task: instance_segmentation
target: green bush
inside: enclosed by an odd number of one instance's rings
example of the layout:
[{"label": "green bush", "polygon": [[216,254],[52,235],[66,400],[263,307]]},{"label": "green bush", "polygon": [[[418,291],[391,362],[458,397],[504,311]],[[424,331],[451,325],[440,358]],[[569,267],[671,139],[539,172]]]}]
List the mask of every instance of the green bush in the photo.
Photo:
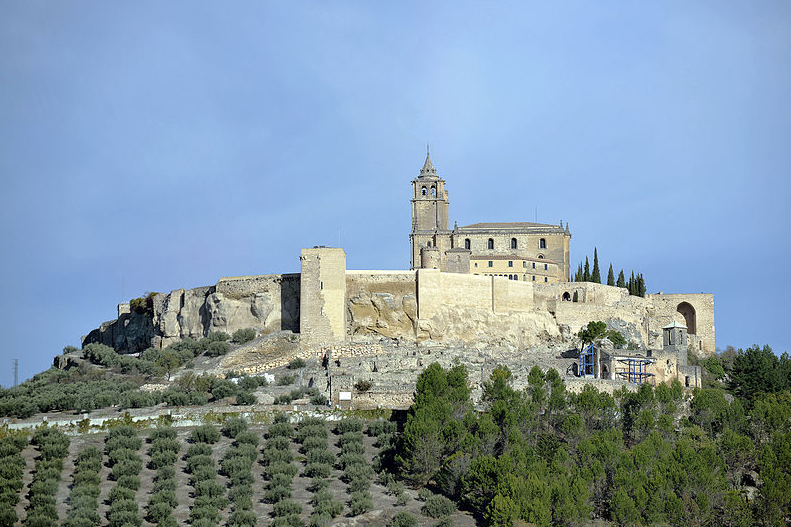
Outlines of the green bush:
[{"label": "green bush", "polygon": [[301,358],[298,357],[293,359],[288,363],[287,368],[290,369],[298,369],[302,368],[306,366],[306,362]]},{"label": "green bush", "polygon": [[297,377],[295,374],[291,374],[287,375],[284,375],[279,378],[277,382],[278,386],[285,386],[290,385],[294,383]]},{"label": "green bush", "polygon": [[318,492],[323,489],[326,489],[329,485],[329,481],[325,479],[321,478],[313,477],[310,484],[307,489],[312,492]]},{"label": "green bush", "polygon": [[244,329],[240,329],[233,333],[232,339],[234,343],[242,344],[248,342],[252,340],[256,337],[256,331],[251,328],[246,328]]},{"label": "green bush", "polygon": [[331,498],[329,498],[316,503],[313,510],[317,513],[322,514],[326,514],[331,518],[335,518],[341,514],[343,510],[343,504]]},{"label": "green bush", "polygon": [[282,435],[276,436],[271,436],[267,441],[265,449],[272,449],[285,450],[289,449],[290,440],[288,436]]},{"label": "green bush", "polygon": [[131,475],[124,475],[117,478],[117,485],[121,487],[130,489],[136,491],[140,488],[140,479],[138,475],[134,474],[135,475],[129,474]]},{"label": "green bush", "polygon": [[130,500],[134,500],[135,496],[135,491],[131,489],[124,487],[119,486],[115,486],[110,489],[107,500],[111,503],[114,503],[118,501]]},{"label": "green bush", "polygon": [[[150,504],[160,503],[168,505],[171,509],[176,507],[178,503],[175,492],[175,488],[170,490],[161,490],[151,495]],[[175,480],[172,480],[175,487]]]},{"label": "green bush", "polygon": [[369,424],[367,431],[368,436],[378,437],[384,434],[394,434],[397,430],[397,426],[395,422],[383,420],[380,419]]},{"label": "green bush", "polygon": [[293,514],[301,514],[302,510],[302,506],[298,503],[289,499],[285,499],[275,503],[273,508],[274,516],[279,517],[287,516]]},{"label": "green bush", "polygon": [[289,487],[280,485],[270,485],[264,492],[264,498],[263,498],[266,503],[270,503],[274,504],[282,500],[290,498],[293,490]]},{"label": "green bush", "polygon": [[290,463],[293,459],[290,449],[266,448],[263,453],[263,459],[266,464],[271,464],[279,462]]},{"label": "green bush", "polygon": [[432,495],[426,499],[424,506],[421,509],[421,513],[426,516],[433,518],[441,518],[453,514],[456,510],[456,506],[454,502],[443,496],[439,495]]},{"label": "green bush", "polygon": [[309,451],[306,457],[307,464],[316,463],[322,463],[330,465],[334,463],[335,459],[334,455],[325,449],[315,449]]},{"label": "green bush", "polygon": [[257,397],[253,393],[249,392],[242,392],[237,394],[236,399],[236,405],[253,405],[257,404]]},{"label": "green bush", "polygon": [[388,524],[388,527],[416,527],[418,524],[418,519],[414,516],[406,512],[398,512]]},{"label": "green bush", "polygon": [[341,435],[338,440],[338,446],[344,449],[344,445],[351,443],[363,443],[363,437],[362,432],[346,432]]},{"label": "green bush", "polygon": [[308,463],[303,472],[303,476],[308,477],[318,477],[325,478],[330,476],[332,468],[330,464],[322,463]]},{"label": "green bush", "polygon": [[259,439],[257,434],[251,431],[245,431],[237,434],[236,438],[236,443],[240,445],[245,444],[256,446],[258,445]]},{"label": "green bush", "polygon": [[274,438],[279,437],[290,438],[293,433],[293,428],[290,424],[282,422],[277,422],[269,427],[267,434],[269,438]]},{"label": "green bush", "polygon": [[231,338],[230,335],[222,331],[216,331],[214,332],[210,332],[206,338],[211,342],[223,342],[227,341]]},{"label": "green bush", "polygon": [[304,451],[308,452],[314,450],[326,450],[328,447],[328,440],[325,433],[323,436],[310,436],[305,438],[302,442],[302,447]]},{"label": "green bush", "polygon": [[370,493],[366,492],[356,492],[351,495],[351,498],[349,503],[350,515],[354,517],[369,511],[374,507]]},{"label": "green bush", "polygon": [[314,405],[321,406],[325,406],[328,404],[328,400],[326,396],[322,394],[318,394],[313,396],[310,398],[310,403]]},{"label": "green bush", "polygon": [[360,393],[364,393],[368,391],[372,388],[372,382],[368,380],[362,379],[357,381],[354,385],[355,389]]},{"label": "green bush", "polygon": [[339,421],[335,428],[335,434],[342,435],[348,432],[362,432],[364,425],[363,421],[356,418],[352,418]]},{"label": "green bush", "polygon": [[356,466],[367,466],[367,461],[365,457],[361,454],[357,453],[344,453],[338,458],[337,467],[345,471],[352,470]]},{"label": "green bush", "polygon": [[248,426],[247,421],[241,417],[231,416],[225,420],[221,429],[223,435],[230,438],[236,438],[238,434],[247,430]]},{"label": "green bush", "polygon": [[434,495],[429,489],[425,488],[421,488],[418,492],[418,500],[422,501],[426,501],[431,497]]},{"label": "green bush", "polygon": [[213,444],[219,441],[220,437],[220,432],[214,426],[206,424],[193,429],[190,436],[190,441],[194,443],[204,443]]},{"label": "green bush", "polygon": [[206,348],[205,355],[212,357],[216,357],[221,356],[226,354],[230,351],[230,347],[227,342],[220,342],[216,341],[214,342],[210,342]]},{"label": "green bush", "polygon": [[270,479],[276,474],[284,474],[292,478],[297,472],[296,466],[290,463],[277,462],[270,465],[264,470],[264,474]]},{"label": "green bush", "polygon": [[257,524],[258,518],[256,514],[249,510],[235,510],[230,516],[228,520],[228,525],[231,527],[255,527]]},{"label": "green bush", "polygon": [[453,527],[453,523],[450,517],[445,517],[443,518],[442,518],[436,523],[434,527]]}]

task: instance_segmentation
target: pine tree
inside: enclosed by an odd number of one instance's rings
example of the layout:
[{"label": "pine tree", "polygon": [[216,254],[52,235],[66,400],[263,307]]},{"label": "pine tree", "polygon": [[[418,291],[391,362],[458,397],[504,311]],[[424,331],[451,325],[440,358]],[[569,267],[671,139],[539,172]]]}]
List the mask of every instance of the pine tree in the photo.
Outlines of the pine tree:
[{"label": "pine tree", "polygon": [[587,282],[591,281],[590,267],[589,264],[588,257],[586,256],[584,267],[584,270],[583,277],[582,281]]},{"label": "pine tree", "polygon": [[609,267],[607,279],[607,285],[610,286],[615,286],[615,279],[612,264],[610,264]]},{"label": "pine tree", "polygon": [[593,270],[591,276],[591,282],[597,283],[601,283],[600,269],[599,266],[597,253],[597,249],[595,246],[594,251],[594,259]]},{"label": "pine tree", "polygon": [[620,270],[617,280],[616,285],[617,287],[626,288],[626,284],[624,275],[623,270]]}]

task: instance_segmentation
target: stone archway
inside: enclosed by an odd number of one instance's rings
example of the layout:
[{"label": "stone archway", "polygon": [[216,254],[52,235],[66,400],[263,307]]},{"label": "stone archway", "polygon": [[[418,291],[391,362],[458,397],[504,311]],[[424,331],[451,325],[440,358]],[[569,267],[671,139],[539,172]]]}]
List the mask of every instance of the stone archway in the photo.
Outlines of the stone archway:
[{"label": "stone archway", "polygon": [[564,292],[562,296],[562,301],[571,301],[571,296],[569,292]]},{"label": "stone archway", "polygon": [[687,327],[687,333],[691,335],[696,335],[696,314],[695,310],[693,306],[687,302],[681,302],[677,307],[677,312],[683,316],[685,323]]}]

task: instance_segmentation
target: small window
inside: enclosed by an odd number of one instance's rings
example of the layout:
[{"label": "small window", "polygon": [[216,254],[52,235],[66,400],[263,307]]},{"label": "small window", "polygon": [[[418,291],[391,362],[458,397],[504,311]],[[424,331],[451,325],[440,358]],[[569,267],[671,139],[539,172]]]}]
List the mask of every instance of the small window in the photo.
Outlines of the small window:
[{"label": "small window", "polygon": [[526,281],[527,277],[527,275],[523,275],[523,281]]},{"label": "small window", "polygon": [[545,283],[548,282],[548,278],[546,277],[544,277],[544,281]]},{"label": "small window", "polygon": [[685,379],[685,386],[688,387],[690,386],[690,380],[689,376],[686,376]]},{"label": "small window", "polygon": [[427,194],[427,189],[424,185],[421,190],[421,194],[422,196],[426,196]]},{"label": "small window", "polygon": [[536,268],[536,264],[534,261],[532,264],[532,268],[534,269]]},{"label": "small window", "polygon": [[517,242],[516,238],[512,238],[511,241],[511,249],[517,249]]},{"label": "small window", "polygon": [[489,268],[493,267],[493,261],[488,261],[488,267],[491,267]]},{"label": "small window", "polygon": [[536,281],[536,277],[534,274],[532,277],[532,281]]},{"label": "small window", "polygon": [[474,267],[476,267],[477,269],[478,265],[477,263],[478,262],[474,263]]},{"label": "small window", "polygon": [[432,197],[436,197],[437,194],[436,187],[432,186],[431,189],[431,195]]},{"label": "small window", "polygon": [[544,264],[544,270],[547,270],[548,268],[548,264]]},{"label": "small window", "polygon": [[323,290],[323,281],[320,281],[320,290]]},{"label": "small window", "polygon": [[489,250],[493,250],[494,248],[494,240],[491,238],[488,239],[488,243],[487,245]]},{"label": "small window", "polygon": [[544,259],[544,255],[543,254],[539,254],[538,257],[540,259]]},{"label": "small window", "polygon": [[513,267],[513,261],[509,261],[508,264],[509,267]]},{"label": "small window", "polygon": [[539,241],[539,248],[542,249],[546,249],[546,240],[543,238],[542,237]]},{"label": "small window", "polygon": [[465,239],[464,244],[464,248],[468,250],[472,249],[471,248],[471,243],[470,239]]},{"label": "small window", "polygon": [[523,268],[526,268],[527,266],[527,262],[523,261]]}]

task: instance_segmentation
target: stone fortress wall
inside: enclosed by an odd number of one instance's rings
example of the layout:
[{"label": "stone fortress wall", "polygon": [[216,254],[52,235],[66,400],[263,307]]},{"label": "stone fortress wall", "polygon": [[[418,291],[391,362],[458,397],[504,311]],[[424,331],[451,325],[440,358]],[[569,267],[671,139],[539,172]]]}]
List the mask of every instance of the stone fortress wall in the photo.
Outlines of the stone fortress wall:
[{"label": "stone fortress wall", "polygon": [[[155,295],[152,317],[127,312],[129,307],[119,306],[120,317],[93,331],[83,342],[101,342],[119,349],[138,351],[150,346],[163,347],[183,338],[200,338],[212,331],[232,332],[249,326],[264,334],[285,330],[301,333],[302,346],[312,348],[376,336],[407,341],[431,341],[488,346],[504,346],[522,349],[543,343],[567,341],[590,321],[601,320],[620,332],[638,348],[662,349],[662,327],[675,320],[688,326],[690,347],[703,355],[715,352],[714,303],[712,294],[652,294],[642,298],[628,295],[626,289],[591,283],[532,284],[500,277],[442,272],[436,269],[420,269],[412,271],[345,270],[345,255],[341,249],[315,248],[304,253],[302,274],[223,277],[216,285]],[[578,302],[571,301],[576,291]]]}]

